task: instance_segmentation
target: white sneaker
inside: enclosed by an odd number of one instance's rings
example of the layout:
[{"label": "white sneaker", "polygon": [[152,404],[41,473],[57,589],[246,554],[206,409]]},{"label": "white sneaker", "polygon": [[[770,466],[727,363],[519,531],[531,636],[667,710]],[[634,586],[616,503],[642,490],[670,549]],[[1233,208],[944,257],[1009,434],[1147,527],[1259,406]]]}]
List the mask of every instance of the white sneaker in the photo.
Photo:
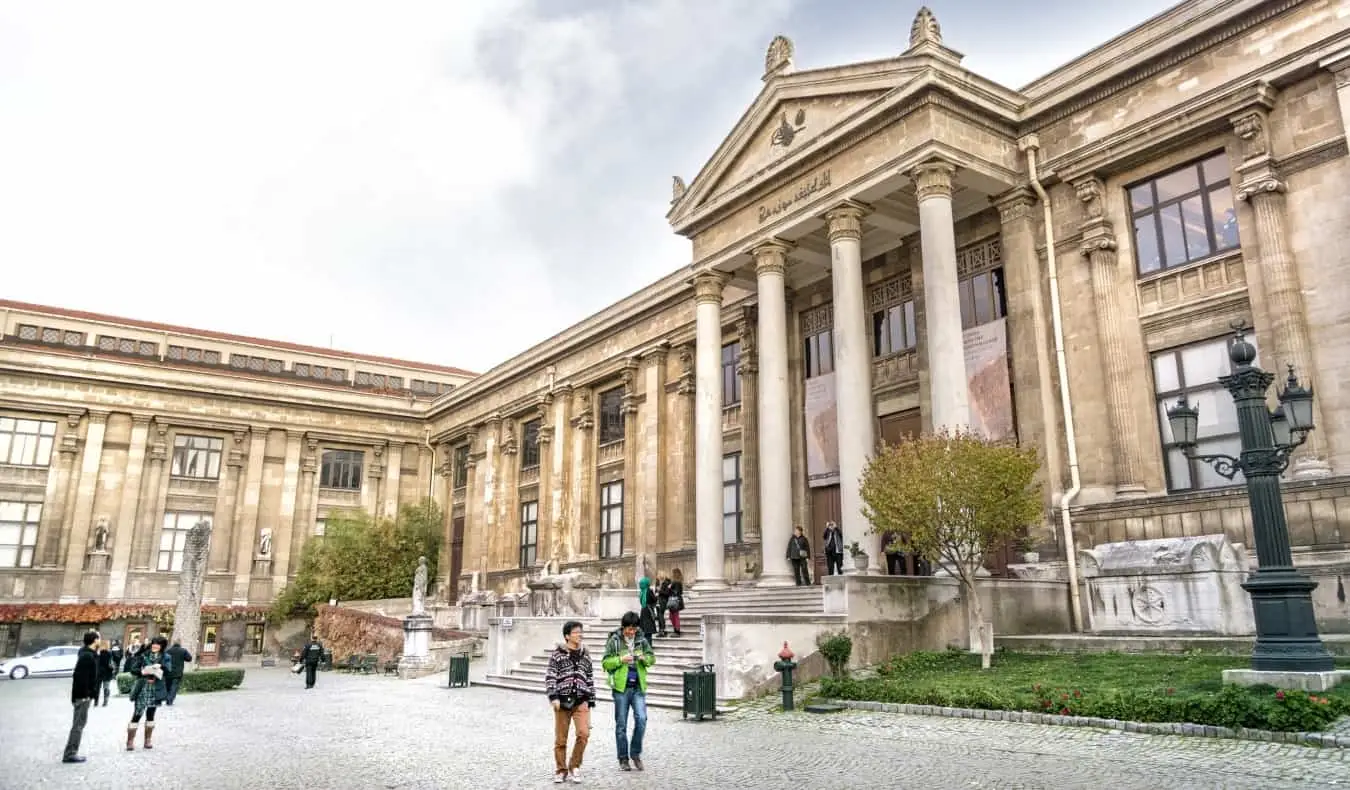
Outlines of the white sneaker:
[{"label": "white sneaker", "polygon": [[579,769],[574,769],[570,771],[569,778],[572,783],[579,784],[583,782],[579,774]]},{"label": "white sneaker", "polygon": [[553,784],[562,784],[567,780],[567,775],[565,772],[561,773],[555,772],[553,779]]}]

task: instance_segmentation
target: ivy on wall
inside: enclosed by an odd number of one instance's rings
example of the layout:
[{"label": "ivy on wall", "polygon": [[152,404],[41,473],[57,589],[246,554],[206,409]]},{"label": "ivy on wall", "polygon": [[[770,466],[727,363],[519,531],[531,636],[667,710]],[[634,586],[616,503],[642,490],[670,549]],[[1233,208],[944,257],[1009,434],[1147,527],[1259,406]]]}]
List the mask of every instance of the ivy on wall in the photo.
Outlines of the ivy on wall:
[{"label": "ivy on wall", "polygon": [[[378,654],[381,661],[388,661],[401,654],[403,645],[403,624],[401,619],[320,603],[315,621],[315,630],[324,646],[339,660],[353,654]],[[432,640],[443,641],[471,638],[469,634],[442,628],[432,628]]]}]

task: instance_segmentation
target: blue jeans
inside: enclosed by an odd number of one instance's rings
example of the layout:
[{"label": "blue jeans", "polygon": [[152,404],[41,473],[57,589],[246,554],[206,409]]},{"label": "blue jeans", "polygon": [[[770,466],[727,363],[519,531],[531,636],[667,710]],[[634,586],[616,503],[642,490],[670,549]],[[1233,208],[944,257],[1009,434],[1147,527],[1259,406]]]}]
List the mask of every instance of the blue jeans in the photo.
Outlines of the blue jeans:
[{"label": "blue jeans", "polygon": [[[636,685],[622,692],[614,691],[613,697],[615,709],[615,728],[618,759],[641,758],[643,746],[643,739],[647,722],[647,706],[645,693],[637,689]],[[631,742],[627,734],[627,727],[630,709],[633,713],[634,727]]]}]

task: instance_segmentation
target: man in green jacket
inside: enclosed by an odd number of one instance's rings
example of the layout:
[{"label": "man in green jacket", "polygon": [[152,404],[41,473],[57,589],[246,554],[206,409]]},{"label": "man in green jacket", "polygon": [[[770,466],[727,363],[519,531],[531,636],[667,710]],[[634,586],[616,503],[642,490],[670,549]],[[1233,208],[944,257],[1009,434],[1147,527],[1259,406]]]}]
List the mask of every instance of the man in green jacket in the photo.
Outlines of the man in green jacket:
[{"label": "man in green jacket", "polygon": [[[648,668],[655,663],[654,651],[648,638],[639,632],[639,614],[629,611],[622,616],[620,628],[611,633],[606,643],[602,666],[607,675],[612,692],[615,710],[617,751],[621,770],[645,770],[641,757],[647,718],[646,692]],[[627,727],[630,710],[635,721],[631,741],[628,736]]]}]

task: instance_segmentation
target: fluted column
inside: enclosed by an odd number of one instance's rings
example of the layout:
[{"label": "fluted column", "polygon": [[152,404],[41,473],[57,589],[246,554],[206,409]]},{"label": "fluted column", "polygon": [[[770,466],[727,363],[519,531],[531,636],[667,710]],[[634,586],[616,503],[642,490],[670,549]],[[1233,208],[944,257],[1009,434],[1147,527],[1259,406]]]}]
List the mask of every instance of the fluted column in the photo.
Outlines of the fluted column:
[{"label": "fluted column", "polygon": [[700,590],[725,589],[722,517],[722,477],[723,431],[721,395],[722,297],[727,275],[709,270],[695,277],[696,335],[695,433],[696,437],[695,508],[697,549],[695,587]]},{"label": "fluted column", "polygon": [[273,583],[273,595],[278,594],[286,583],[287,578],[293,571],[292,564],[298,563],[298,554],[291,553],[295,543],[293,538],[300,493],[300,481],[304,438],[301,432],[287,430],[282,480],[282,486],[278,517],[275,522],[271,553],[270,561]]},{"label": "fluted column", "polygon": [[[740,420],[742,443],[741,474],[742,540],[746,545],[761,541],[760,486],[759,408],[757,310],[753,307],[745,307],[737,326],[740,339],[740,356],[737,367],[741,382],[742,403]],[[789,372],[787,382],[793,382],[793,378]]]},{"label": "fluted column", "polygon": [[593,511],[593,504],[595,497],[595,455],[596,439],[594,429],[595,422],[590,388],[580,388],[574,394],[574,414],[571,419],[573,450],[571,492],[569,512],[570,530],[565,542],[566,549],[570,556],[586,559],[598,556],[598,526]]},{"label": "fluted column", "polygon": [[637,529],[637,552],[654,565],[659,550],[663,524],[666,517],[666,470],[673,466],[669,460],[666,421],[666,369],[668,348],[665,342],[643,352],[642,357],[645,364],[644,406],[642,413],[640,460],[643,484],[640,494],[641,509]]},{"label": "fluted column", "polygon": [[[230,571],[233,553],[231,540],[238,517],[239,492],[243,482],[243,471],[246,447],[245,443],[246,435],[243,431],[235,431],[225,443],[222,471],[223,477],[217,500],[217,505],[213,515],[213,531],[208,554],[208,573],[226,573]],[[147,535],[144,563],[150,563],[150,539]],[[153,522],[148,529],[153,532]]]},{"label": "fluted column", "polygon": [[[1240,179],[1236,195],[1238,200],[1250,203],[1255,222],[1261,286],[1264,292],[1268,336],[1274,341],[1270,353],[1263,355],[1268,368],[1277,372],[1277,382],[1281,382],[1287,366],[1292,365],[1304,384],[1316,386],[1317,375],[1297,264],[1289,240],[1286,216],[1285,184],[1275,169],[1267,133],[1267,117],[1263,111],[1254,110],[1233,119],[1235,129],[1244,142],[1244,162],[1238,169]],[[1325,430],[1313,430],[1303,445],[1294,452],[1290,474],[1296,479],[1320,478],[1331,475]],[[1315,426],[1323,426],[1320,401],[1313,400]]]},{"label": "fluted column", "polygon": [[519,564],[520,515],[518,488],[519,472],[518,443],[514,419],[502,419],[497,468],[497,526],[493,534],[495,541],[490,567],[497,570],[517,568]]},{"label": "fluted column", "polygon": [[304,546],[313,534],[317,524],[317,474],[319,463],[317,452],[318,442],[316,438],[306,435],[304,439],[304,448],[300,461],[300,477],[298,485],[296,510],[294,515],[291,533],[291,561],[287,570],[288,577],[294,577],[300,566],[303,555]]},{"label": "fluted column", "polygon": [[575,533],[576,526],[569,521],[570,505],[570,482],[575,473],[571,464],[572,452],[571,434],[567,431],[571,420],[572,390],[571,384],[559,384],[553,390],[549,419],[550,452],[545,456],[541,451],[541,461],[550,467],[548,488],[543,497],[545,501],[541,507],[548,509],[549,541],[552,556],[560,563],[571,562],[575,551],[570,535]]},{"label": "fluted column", "polygon": [[[870,572],[880,572],[882,556],[880,535],[873,530],[864,515],[860,487],[863,473],[876,445],[876,431],[872,387],[872,341],[863,282],[861,245],[863,206],[846,202],[827,214],[833,286],[833,328],[840,477],[840,525],[846,542],[857,542],[869,556]],[[810,533],[818,532],[820,525],[810,525]]]},{"label": "fluted column", "polygon": [[62,537],[65,533],[65,515],[75,479],[74,464],[81,445],[78,429],[83,415],[71,414],[66,417],[66,425],[61,431],[55,468],[49,472],[40,524],[41,550],[36,565],[46,568],[54,568],[60,566]]},{"label": "fluted column", "polygon": [[91,410],[81,460],[80,474],[72,516],[70,541],[66,551],[61,591],[61,602],[72,602],[79,599],[80,581],[83,571],[98,484],[104,438],[106,433],[108,412]]},{"label": "fluted column", "polygon": [[265,452],[268,432],[264,427],[252,431],[249,445],[246,480],[243,490],[241,513],[233,528],[234,562],[233,566],[234,582],[232,605],[247,605],[249,601],[249,586],[256,543],[264,473]]},{"label": "fluted column", "polygon": [[674,449],[668,473],[674,475],[673,482],[672,510],[675,521],[668,525],[665,543],[666,550],[686,550],[697,546],[695,493],[697,444],[695,426],[695,347],[685,343],[678,351],[679,374],[674,386],[676,398],[675,416],[672,426]]},{"label": "fluted column", "polygon": [[[622,556],[635,556],[639,550],[639,540],[637,536],[637,504],[645,483],[639,463],[639,418],[640,405],[643,398],[639,381],[640,363],[637,358],[630,358],[626,361],[622,377],[623,391],[621,406],[624,424],[624,473],[622,509]],[[640,578],[644,570],[640,556],[636,567],[639,575],[634,578]]]},{"label": "fluted column", "polygon": [[492,570],[492,560],[498,539],[498,465],[500,432],[502,420],[500,415],[494,414],[486,422],[484,437],[484,453],[481,467],[482,477],[482,540],[480,546],[479,568],[485,574],[482,582],[486,588],[486,573]]},{"label": "fluted column", "polygon": [[966,370],[952,203],[953,183],[957,168],[947,162],[935,161],[920,165],[912,174],[919,205],[925,323],[925,349],[931,405],[931,423],[934,431],[968,429],[970,424],[969,388]]},{"label": "fluted column", "polygon": [[1105,389],[1115,471],[1115,488],[1117,497],[1139,497],[1147,491],[1144,482],[1144,454],[1139,425],[1131,406],[1131,389],[1136,386],[1139,356],[1126,341],[1127,320],[1137,321],[1122,310],[1121,301],[1134,299],[1133,293],[1123,294],[1116,284],[1119,278],[1117,248],[1112,224],[1103,215],[1104,184],[1094,176],[1075,183],[1076,194],[1084,204],[1087,218],[1082,225],[1081,255],[1088,260],[1098,330],[1099,346],[1098,361],[1105,371]]},{"label": "fluted column", "polygon": [[136,526],[144,464],[148,448],[151,414],[132,414],[133,422],[126,471],[118,514],[113,524],[113,532],[111,566],[107,595],[107,600],[119,600],[123,598],[131,560],[132,544]]},{"label": "fluted column", "polygon": [[766,587],[793,585],[793,575],[785,552],[793,529],[787,329],[786,292],[787,244],[774,240],[754,248],[758,296],[757,339],[759,346],[758,413],[760,423],[758,455],[759,467],[759,508],[761,536],[761,570],[758,585]]}]

